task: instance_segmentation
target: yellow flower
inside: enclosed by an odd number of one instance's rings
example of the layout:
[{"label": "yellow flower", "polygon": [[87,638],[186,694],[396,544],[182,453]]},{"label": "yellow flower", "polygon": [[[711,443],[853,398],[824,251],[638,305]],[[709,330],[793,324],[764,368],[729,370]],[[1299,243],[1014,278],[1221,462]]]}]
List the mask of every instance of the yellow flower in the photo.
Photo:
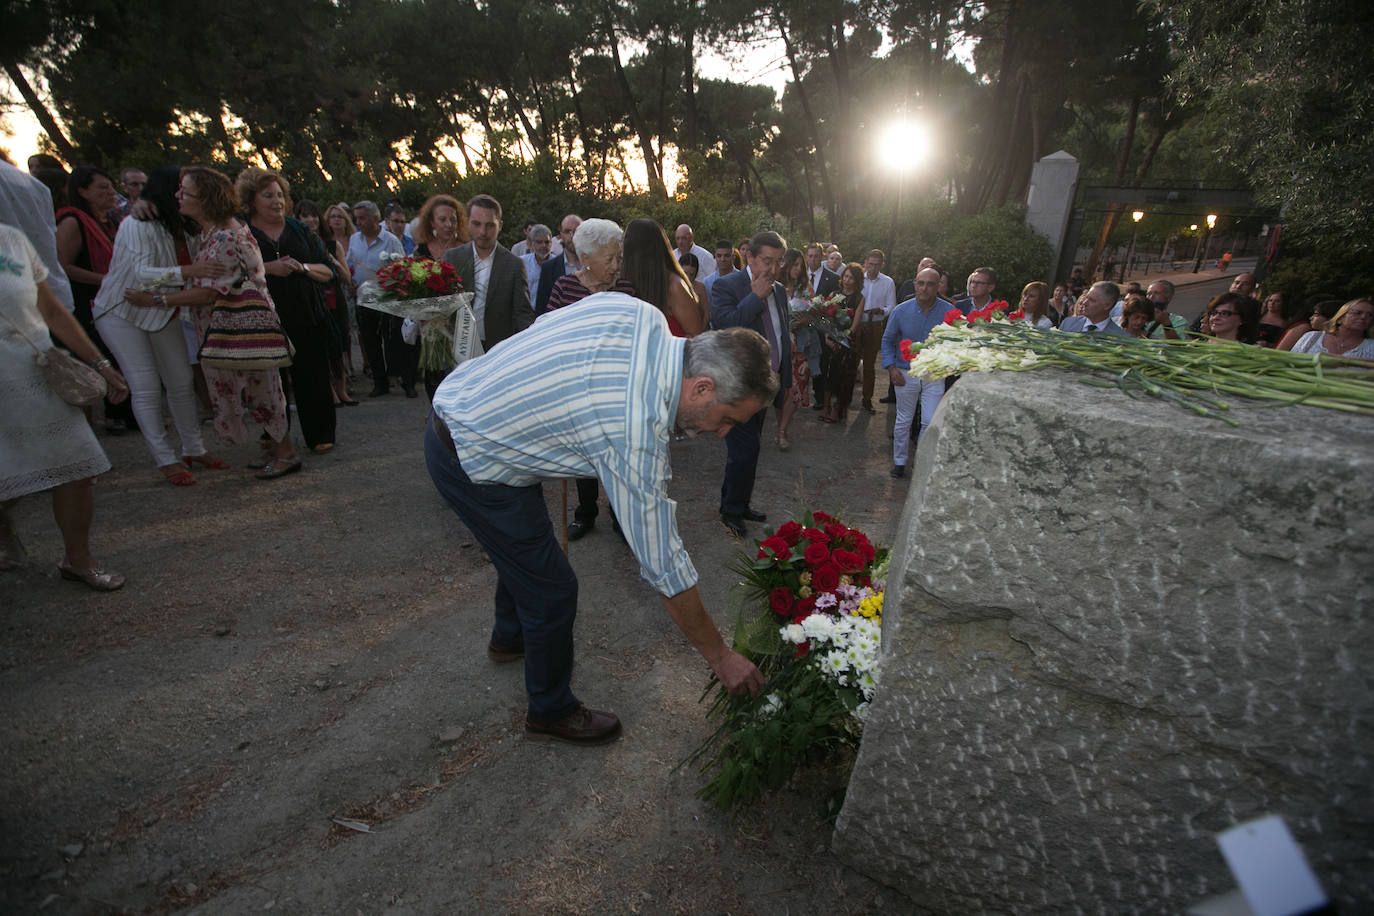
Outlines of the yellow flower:
[{"label": "yellow flower", "polygon": [[798,577],[799,584],[803,586],[809,585],[812,579],[812,574],[809,572],[802,572]]},{"label": "yellow flower", "polygon": [[862,601],[859,606],[854,612],[854,616],[860,616],[880,622],[883,605],[884,592],[866,596]]},{"label": "yellow flower", "polygon": [[804,599],[811,597],[814,593],[812,589],[807,585],[804,585],[799,588],[798,593],[800,597]]}]

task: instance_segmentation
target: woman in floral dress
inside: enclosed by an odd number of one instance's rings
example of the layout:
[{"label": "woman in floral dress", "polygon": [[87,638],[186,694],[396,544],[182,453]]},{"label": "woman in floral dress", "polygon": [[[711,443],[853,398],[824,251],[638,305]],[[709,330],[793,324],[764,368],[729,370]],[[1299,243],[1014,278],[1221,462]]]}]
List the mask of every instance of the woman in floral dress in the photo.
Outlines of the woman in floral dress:
[{"label": "woman in floral dress", "polygon": [[[270,304],[263,258],[249,228],[234,217],[238,201],[228,177],[212,169],[195,167],[184,169],[177,197],[181,213],[196,221],[201,230],[196,240],[195,262],[218,262],[228,269],[221,277],[194,280],[191,288],[162,297],[132,289],[126,291],[126,300],[137,306],[194,306],[198,338],[204,341],[213,303],[235,290],[250,288],[262,293]],[[267,435],[264,459],[249,466],[259,468],[258,479],[271,479],[298,471],[302,467],[288,434],[288,415],[278,369],[236,370],[204,366],[204,371],[214,407],[214,427],[221,439],[232,444],[248,441],[251,435],[243,420],[245,409]]]}]

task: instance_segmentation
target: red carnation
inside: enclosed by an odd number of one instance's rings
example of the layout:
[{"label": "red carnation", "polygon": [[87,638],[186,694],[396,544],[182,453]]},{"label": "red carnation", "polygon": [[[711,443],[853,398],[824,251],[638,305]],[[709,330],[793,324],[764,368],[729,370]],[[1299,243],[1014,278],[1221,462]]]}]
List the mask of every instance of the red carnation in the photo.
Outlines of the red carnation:
[{"label": "red carnation", "polygon": [[807,565],[813,568],[820,566],[829,562],[830,558],[830,552],[825,543],[811,543],[805,551],[805,561]]},{"label": "red carnation", "polygon": [[827,543],[831,539],[825,532],[818,528],[805,528],[802,533],[803,538],[814,543]]},{"label": "red carnation", "polygon": [[955,325],[959,321],[966,320],[962,311],[957,308],[951,308],[944,314],[943,323],[951,325]]},{"label": "red carnation", "polygon": [[795,546],[801,538],[803,530],[801,525],[794,521],[788,521],[779,527],[774,536],[782,539],[790,546]]},{"label": "red carnation", "polygon": [[863,568],[864,562],[859,554],[846,550],[838,549],[833,552],[832,558],[835,565],[842,573],[851,574],[859,572]]},{"label": "red carnation", "polygon": [[1018,309],[1007,314],[1007,319],[1014,321],[1024,320],[1026,316],[1024,310]]},{"label": "red carnation", "polygon": [[433,291],[440,292],[444,290],[446,285],[442,277],[438,275],[431,275],[425,279],[425,286]]},{"label": "red carnation", "polygon": [[793,596],[788,588],[780,586],[773,589],[769,595],[770,606],[775,613],[781,616],[789,616],[792,610]]},{"label": "red carnation", "polygon": [[812,578],[812,585],[814,589],[824,592],[830,592],[837,588],[839,583],[840,571],[833,563],[827,563],[814,570]]},{"label": "red carnation", "polygon": [[759,559],[769,558],[771,550],[771,556],[781,559],[786,558],[790,552],[790,545],[776,534],[762,541],[757,555]]},{"label": "red carnation", "polygon": [[1005,300],[994,300],[989,303],[988,308],[994,311],[1001,311],[1005,313],[1009,307],[1009,303]]}]

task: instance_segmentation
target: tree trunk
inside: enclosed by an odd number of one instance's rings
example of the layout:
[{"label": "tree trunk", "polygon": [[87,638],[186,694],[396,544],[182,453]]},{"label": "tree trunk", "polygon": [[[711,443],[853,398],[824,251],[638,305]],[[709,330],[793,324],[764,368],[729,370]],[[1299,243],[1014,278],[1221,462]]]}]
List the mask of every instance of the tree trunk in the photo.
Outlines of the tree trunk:
[{"label": "tree trunk", "polygon": [[[581,94],[572,69],[571,59],[566,64],[569,91],[573,101],[574,111],[583,150],[583,156],[589,182],[596,169],[594,163],[596,151],[589,133],[581,100]],[[604,181],[605,162],[603,156],[601,176]]]},{"label": "tree trunk", "polygon": [[696,27],[697,0],[688,0],[687,12],[684,18],[685,28],[682,36],[684,55],[684,109],[683,144],[687,149],[696,150],[698,145],[698,121],[695,90],[695,76],[694,43]]},{"label": "tree trunk", "polygon": [[840,219],[844,219],[855,210],[855,183],[858,179],[858,169],[854,167],[856,156],[852,145],[856,132],[853,128],[857,100],[854,95],[844,33],[843,19],[829,23],[826,31],[827,53],[837,90],[837,123],[833,148],[840,175],[836,196]]},{"label": "tree trunk", "polygon": [[515,91],[509,76],[505,75],[502,79],[501,85],[527,139],[536,154],[544,153],[548,148],[537,131],[526,115],[522,101]]},{"label": "tree trunk", "polygon": [[78,158],[77,153],[52,115],[37,95],[17,64],[7,61],[4,65],[5,71],[44,130],[57,149],[62,159],[69,164],[74,164]]},{"label": "tree trunk", "polygon": [[1010,140],[1007,126],[1014,116],[1013,79],[1019,64],[1017,50],[1020,45],[1014,38],[1018,24],[1018,1],[1012,0],[1008,4],[1001,45],[1001,56],[989,120],[991,125],[989,135],[976,152],[969,175],[967,196],[960,196],[960,210],[970,215],[978,213],[987,206],[998,178],[999,168]]},{"label": "tree trunk", "polygon": [[663,199],[667,199],[666,187],[656,161],[653,140],[644,117],[637,104],[623,66],[613,25],[616,12],[608,6],[603,12],[602,31],[611,51],[615,74],[624,97],[627,111],[636,134],[645,165],[650,193]]},{"label": "tree trunk", "polygon": [[833,239],[838,234],[841,223],[825,157],[819,134],[818,123],[812,111],[809,95],[804,88],[802,76],[795,49],[788,32],[780,17],[774,17],[784,43],[785,50],[793,76],[793,80],[815,151],[816,164],[820,177],[830,223],[830,233]]},{"label": "tree trunk", "polygon": [[766,185],[752,157],[751,156],[749,166],[755,177],[759,192],[762,198],[764,207],[770,215],[775,212],[768,194]]},{"label": "tree trunk", "polygon": [[[1110,203],[1096,241],[1085,268],[1085,275],[1090,278],[1094,276],[1103,252],[1124,208],[1121,203]],[[1130,154],[1139,113],[1140,97],[1133,97],[1130,104],[1126,126],[1126,131],[1116,173],[1115,183],[1119,186],[1124,182],[1128,167]]]}]

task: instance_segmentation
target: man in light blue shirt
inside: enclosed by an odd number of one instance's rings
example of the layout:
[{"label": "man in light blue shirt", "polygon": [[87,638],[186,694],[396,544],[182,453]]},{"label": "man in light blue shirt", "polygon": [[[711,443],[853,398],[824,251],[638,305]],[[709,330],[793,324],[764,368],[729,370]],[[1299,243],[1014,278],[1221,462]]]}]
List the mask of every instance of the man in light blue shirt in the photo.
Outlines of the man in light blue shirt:
[{"label": "man in light blue shirt", "polygon": [[668,445],[675,423],[687,431],[726,432],[754,416],[778,389],[767,342],[747,329],[708,332],[691,339],[673,337],[660,310],[622,293],[599,293],[538,319],[532,326],[455,369],[438,387],[425,437],[426,463],[438,490],[486,550],[497,572],[495,619],[487,654],[498,663],[524,658],[528,702],[526,737],[596,745],[619,737],[620,721],[612,714],[586,709],[570,690],[578,583],[548,516],[540,481],[545,478],[599,477],[646,579],[659,593],[671,617],[732,693],[758,692],[764,681],[755,666],[728,648],[702,604],[695,571],[678,534],[674,503],[668,496]]},{"label": "man in light blue shirt", "polygon": [[921,413],[919,435],[925,432],[944,393],[944,380],[928,380],[906,376],[909,365],[900,352],[900,341],[922,342],[926,340],[932,330],[944,321],[945,315],[956,306],[937,296],[941,273],[934,268],[927,268],[918,272],[915,281],[915,297],[900,304],[890,313],[881,342],[881,364],[888,372],[896,395],[896,416],[893,434],[893,465],[891,477],[903,478],[909,454],[911,425],[918,405]]},{"label": "man in light blue shirt", "polygon": [[[416,369],[400,336],[401,320],[359,304],[357,311],[358,337],[373,377],[373,388],[368,397],[382,397],[390,391],[390,376],[400,376],[408,396],[414,397]],[[386,261],[406,256],[401,243],[394,235],[382,227],[380,211],[375,202],[364,200],[354,205],[353,214],[357,230],[348,241],[347,261],[354,283],[359,285],[375,280],[377,272]]]}]

